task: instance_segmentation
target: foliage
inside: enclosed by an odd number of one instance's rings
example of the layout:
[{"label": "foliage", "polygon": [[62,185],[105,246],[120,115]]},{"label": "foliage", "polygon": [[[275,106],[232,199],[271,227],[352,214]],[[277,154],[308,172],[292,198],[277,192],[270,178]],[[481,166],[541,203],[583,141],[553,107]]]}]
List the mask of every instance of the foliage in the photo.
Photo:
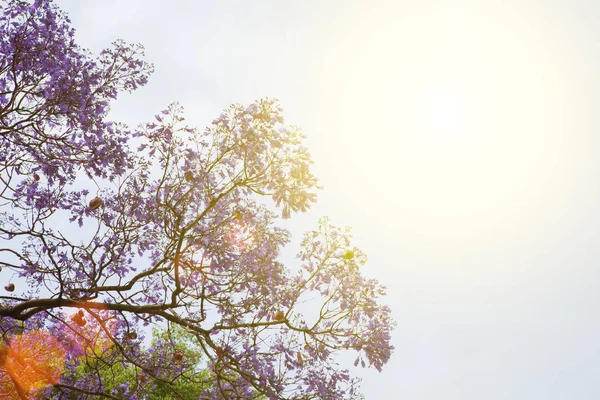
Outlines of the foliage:
[{"label": "foliage", "polygon": [[[197,400],[205,388],[202,382],[206,379],[207,372],[203,368],[201,363],[202,351],[192,334],[177,325],[173,325],[166,329],[160,330],[154,329],[151,343],[149,345],[154,348],[163,347],[166,342],[172,343],[176,356],[161,360],[166,365],[184,362],[187,366],[180,375],[168,380],[154,379],[132,364],[118,363],[111,363],[101,357],[88,357],[74,364],[75,368],[71,370],[73,375],[69,378],[75,382],[82,379],[92,372],[100,375],[106,392],[117,392],[129,387],[131,382],[142,380],[145,384],[135,388],[136,395],[149,400],[173,399],[192,400]],[[59,389],[45,395],[51,399],[58,399],[62,393]]]},{"label": "foliage", "polygon": [[[264,204],[268,198],[284,219],[309,208],[316,200],[317,181],[310,171],[311,160],[299,129],[285,125],[281,108],[275,100],[263,99],[247,106],[233,105],[203,131],[185,125],[182,108],[174,103],[135,131],[106,119],[110,99],[145,84],[153,67],[140,59],[144,48],[119,41],[95,58],[76,45],[68,18],[49,1],[5,1],[0,16],[0,265],[10,280],[0,301],[0,327],[5,344],[36,337],[52,349],[68,349],[60,358],[65,370],[59,382],[45,391],[61,398],[146,398],[153,390],[161,394],[183,375],[192,377],[200,399],[250,399],[260,395],[270,399],[358,399],[357,380],[334,362],[339,351],[356,351],[356,363],[381,369],[391,356],[390,334],[393,325],[388,308],[377,303],[384,287],[360,274],[359,268],[367,261],[364,253],[350,242],[350,233],[322,219],[317,229],[306,234],[295,268],[285,267],[279,260],[280,249],[289,242],[289,233],[276,225],[279,217]],[[146,349],[142,344],[145,325],[167,323],[176,331]],[[181,345],[192,334],[197,355]],[[201,355],[203,371],[195,370]]]},{"label": "foliage", "polygon": [[42,389],[59,382],[63,368],[65,350],[58,341],[48,331],[38,330],[15,336],[5,341],[0,347],[0,395],[2,399],[19,399],[34,396]]}]

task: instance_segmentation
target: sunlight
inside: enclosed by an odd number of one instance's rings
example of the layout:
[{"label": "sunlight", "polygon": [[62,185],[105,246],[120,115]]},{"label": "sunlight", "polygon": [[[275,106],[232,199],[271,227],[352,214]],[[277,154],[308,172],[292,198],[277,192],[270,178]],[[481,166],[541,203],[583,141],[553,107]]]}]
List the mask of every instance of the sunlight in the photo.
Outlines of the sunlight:
[{"label": "sunlight", "polygon": [[437,88],[428,93],[424,94],[421,104],[422,120],[420,124],[433,134],[458,134],[465,131],[465,107],[464,100],[454,93],[445,91],[444,88]]},{"label": "sunlight", "polygon": [[[564,192],[569,171],[557,169],[556,154],[567,151],[562,144],[561,100],[568,89],[555,79],[550,65],[565,65],[552,60],[537,47],[538,31],[516,19],[510,30],[474,15],[464,14],[441,8],[434,11],[424,8],[399,22],[381,23],[383,17],[374,6],[373,15],[356,15],[355,24],[342,31],[335,52],[328,56],[327,68],[320,79],[330,85],[323,92],[324,107],[322,120],[329,123],[321,128],[338,133],[337,142],[326,145],[340,150],[330,168],[318,173],[323,176],[330,174],[329,188],[338,192],[340,205],[352,198],[353,207],[364,210],[376,205],[382,220],[370,219],[372,224],[390,224],[389,214],[395,216],[397,225],[428,238],[442,237],[446,240],[486,240],[485,235],[473,233],[486,231],[495,236],[519,229],[531,229],[537,219],[549,217],[549,210],[538,205]],[[574,157],[576,152],[569,152],[564,157]]]},{"label": "sunlight", "polygon": [[24,398],[36,398],[38,391],[60,382],[65,363],[66,351],[61,344],[52,334],[45,330],[35,330],[24,334],[15,336],[10,339],[0,343],[0,355],[2,362],[0,366],[0,396],[11,399]]},{"label": "sunlight", "polygon": [[254,226],[240,218],[237,218],[230,222],[225,238],[228,244],[237,251],[240,252],[246,251],[252,247],[256,240],[256,230]]}]

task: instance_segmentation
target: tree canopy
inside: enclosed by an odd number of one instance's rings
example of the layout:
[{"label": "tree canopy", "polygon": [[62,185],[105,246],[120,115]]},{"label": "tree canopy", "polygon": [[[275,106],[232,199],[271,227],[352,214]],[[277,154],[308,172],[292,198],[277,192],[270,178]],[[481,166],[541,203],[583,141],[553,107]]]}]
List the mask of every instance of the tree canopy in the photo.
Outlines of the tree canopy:
[{"label": "tree canopy", "polygon": [[[181,105],[172,104],[136,129],[108,120],[109,105],[122,91],[132,91],[146,83],[153,67],[143,59],[143,47],[118,41],[95,57],[75,43],[69,18],[50,1],[0,1],[0,277],[6,282],[0,300],[0,397],[10,399],[39,397],[136,399],[149,397],[148,387],[183,398],[191,393],[202,399],[359,399],[358,380],[335,362],[338,352],[356,352],[355,364],[380,369],[390,358],[392,321],[389,308],[379,303],[384,287],[359,273],[367,256],[351,242],[349,229],[333,226],[325,217],[303,238],[296,265],[283,265],[279,257],[291,234],[277,225],[278,220],[306,210],[315,202],[318,183],[310,169],[312,162],[300,129],[285,124],[279,103],[269,98],[245,106],[233,104],[203,130],[186,125]],[[170,334],[144,345],[149,325],[165,327]],[[194,387],[184,389],[183,379]]]}]

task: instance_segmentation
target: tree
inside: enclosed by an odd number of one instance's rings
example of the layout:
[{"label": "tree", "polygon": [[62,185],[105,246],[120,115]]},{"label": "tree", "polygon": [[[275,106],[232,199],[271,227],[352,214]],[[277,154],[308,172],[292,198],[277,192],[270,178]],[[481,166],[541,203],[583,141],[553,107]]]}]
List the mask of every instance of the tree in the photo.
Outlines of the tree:
[{"label": "tree", "polygon": [[[283,218],[308,209],[316,200],[317,181],[310,171],[311,160],[299,129],[285,125],[279,104],[267,98],[246,106],[232,105],[204,131],[185,125],[182,108],[174,103],[155,116],[155,121],[134,130],[106,119],[109,103],[120,91],[132,91],[147,81],[153,67],[141,59],[143,47],[119,41],[95,58],[75,44],[67,16],[49,1],[5,1],[0,18],[0,229],[2,277],[9,281],[0,300],[0,326],[3,340],[0,355],[14,354],[20,343],[35,340],[55,350],[39,360],[48,373],[26,388],[9,372],[5,361],[0,369],[0,396],[19,399],[37,395],[60,398],[147,398],[149,384],[169,389],[180,376],[195,376],[202,399],[342,399],[360,398],[356,379],[334,362],[339,351],[355,351],[356,363],[381,370],[391,355],[390,335],[393,325],[388,308],[377,303],[385,290],[377,281],[363,277],[359,270],[367,258],[351,241],[349,230],[335,227],[326,219],[304,237],[297,267],[285,267],[277,257],[291,235],[276,225],[279,217],[270,209],[279,209]],[[191,334],[202,354],[204,373],[192,374],[197,367],[181,349],[181,336],[157,342],[147,350],[143,345],[144,326],[162,324]]]},{"label": "tree", "polygon": [[[186,367],[182,374],[174,376],[168,381],[161,379],[154,380],[149,375],[142,375],[133,364],[111,363],[109,357],[103,359],[91,357],[82,362],[78,362],[72,376],[66,378],[76,383],[92,372],[100,374],[100,378],[106,391],[119,391],[120,388],[129,387],[131,382],[141,379],[145,384],[137,389],[142,397],[151,400],[179,399],[186,400],[197,400],[206,387],[205,383],[208,372],[202,368],[202,350],[191,333],[178,325],[174,325],[165,330],[153,329],[152,342],[148,345],[154,348],[175,347],[174,356],[168,358],[174,362],[185,363]],[[47,395],[51,399],[60,398],[61,392],[57,390]],[[127,339],[135,341],[136,337],[130,337]]]}]

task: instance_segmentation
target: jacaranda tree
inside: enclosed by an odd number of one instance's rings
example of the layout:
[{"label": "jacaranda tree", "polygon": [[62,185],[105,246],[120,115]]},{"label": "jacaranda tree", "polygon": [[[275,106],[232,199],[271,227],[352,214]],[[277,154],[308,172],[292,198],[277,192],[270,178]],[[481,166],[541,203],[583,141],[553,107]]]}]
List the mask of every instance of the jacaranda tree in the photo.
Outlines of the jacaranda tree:
[{"label": "jacaranda tree", "polygon": [[[358,272],[367,257],[351,243],[348,230],[333,226],[325,219],[303,238],[296,265],[284,266],[278,256],[291,235],[276,225],[277,220],[308,209],[316,199],[317,181],[310,171],[311,160],[299,129],[285,125],[279,104],[266,98],[244,107],[234,104],[203,131],[186,125],[179,105],[171,104],[151,122],[133,130],[107,120],[108,105],[121,91],[131,91],[146,83],[153,67],[141,59],[143,47],[118,41],[95,57],[75,44],[68,17],[49,1],[0,1],[0,275],[4,286],[0,301],[0,397],[8,399],[43,398],[94,398],[131,399],[147,397],[150,388],[176,392],[186,378],[202,399],[361,399],[356,380],[338,364],[338,352],[355,352],[357,364],[381,369],[392,353],[390,309],[378,303],[384,287]],[[144,341],[150,325],[178,333]],[[180,338],[192,338],[198,350],[192,358]]]}]

